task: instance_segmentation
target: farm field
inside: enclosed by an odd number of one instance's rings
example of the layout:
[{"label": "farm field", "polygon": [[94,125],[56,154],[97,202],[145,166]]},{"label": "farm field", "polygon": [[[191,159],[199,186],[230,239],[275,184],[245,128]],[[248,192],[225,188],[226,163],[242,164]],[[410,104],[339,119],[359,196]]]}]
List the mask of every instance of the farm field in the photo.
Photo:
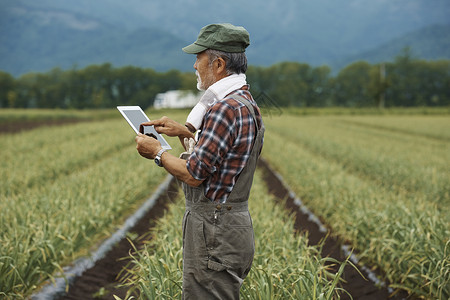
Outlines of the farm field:
[{"label": "farm field", "polygon": [[59,109],[0,109],[0,124],[15,122],[32,121],[64,120],[72,119],[83,120],[103,120],[108,118],[112,118],[116,117],[116,112],[110,109],[98,110],[81,110]]},{"label": "farm field", "polygon": [[70,125],[43,127],[14,134],[0,134],[0,192],[0,245],[0,298],[19,299],[27,297],[45,281],[51,278],[65,265],[69,264],[78,257],[85,255],[103,239],[109,236],[152,192],[164,179],[166,175],[160,168],[153,168],[144,162],[135,150],[134,133],[125,121],[119,118]]},{"label": "farm field", "polygon": [[417,296],[435,299],[447,299],[450,295],[450,213],[448,209],[450,202],[450,118],[446,116],[388,116],[329,116],[325,117],[309,116],[300,117],[284,116],[266,120],[268,131],[263,155],[285,179],[296,194],[301,197],[304,203],[342,238],[350,242],[362,260],[369,266],[376,266],[392,284],[392,288],[402,288]]},{"label": "farm field", "polygon": [[[446,115],[297,115],[285,113],[281,116],[265,117],[267,128],[263,156],[285,179],[293,191],[339,236],[350,243],[364,263],[381,271],[392,284],[392,288],[400,288],[422,298],[445,299],[450,298],[450,214],[448,210],[450,199],[450,118]],[[144,201],[165,177],[164,171],[141,158],[135,151],[133,132],[122,118],[108,118],[108,120],[49,127],[13,134],[0,134],[0,175],[0,244],[0,294],[7,299],[26,298],[43,283],[76,258],[86,254],[120,225],[126,217]],[[315,268],[321,271],[319,252],[299,246],[298,254],[310,258],[305,264],[319,263]],[[184,120],[186,111],[155,112],[165,114],[180,121]],[[255,181],[255,193],[264,193],[261,181]],[[288,262],[282,259],[285,250],[274,251],[281,264]],[[182,152],[176,139],[168,142],[177,147],[172,153]],[[334,293],[329,287],[331,281],[326,281],[320,287]],[[249,277],[248,289],[258,285]],[[289,218],[279,216],[283,223],[289,224]],[[300,236],[295,242],[301,245],[305,238]],[[265,275],[255,268],[255,277]]]}]

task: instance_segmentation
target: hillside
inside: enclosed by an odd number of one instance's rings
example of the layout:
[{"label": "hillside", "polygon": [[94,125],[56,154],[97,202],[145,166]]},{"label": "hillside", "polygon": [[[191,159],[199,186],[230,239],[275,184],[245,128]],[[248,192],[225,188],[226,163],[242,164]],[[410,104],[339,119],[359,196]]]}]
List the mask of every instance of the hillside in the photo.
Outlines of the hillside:
[{"label": "hillside", "polygon": [[110,62],[117,66],[130,65],[149,67],[159,70],[174,68],[188,69],[192,64],[186,61],[179,49],[184,46],[186,42],[171,34],[156,28],[146,28],[131,30],[125,29],[116,24],[109,24],[101,20],[82,15],[69,13],[64,11],[43,11],[26,8],[16,12],[24,15],[22,18],[15,18],[10,15],[1,15],[4,26],[0,26],[0,35],[3,42],[0,43],[0,69],[8,71],[15,75],[33,71],[45,71],[57,66],[65,69],[84,66],[97,63]]},{"label": "hillside", "polygon": [[450,59],[450,24],[445,25],[433,25],[408,33],[372,49],[358,54],[350,56],[333,64],[336,69],[343,67],[357,60],[364,60],[371,63],[376,63],[386,61],[392,61],[395,57],[401,53],[404,48],[409,47],[413,56],[413,57],[430,60],[445,59]]},{"label": "hillside", "polygon": [[[426,34],[428,40],[418,48],[418,55],[430,59],[445,57],[450,58],[448,54],[448,28],[441,24],[449,24],[450,2],[443,0],[428,1],[424,0],[373,1],[365,0],[339,2],[332,0],[311,1],[305,0],[285,0],[281,6],[277,0],[267,0],[263,4],[256,0],[250,0],[243,3],[233,0],[220,4],[205,0],[190,1],[176,0],[169,1],[119,0],[96,0],[62,1],[42,0],[38,2],[29,0],[0,0],[0,69],[17,76],[31,71],[47,71],[53,67],[70,68],[80,68],[89,64],[111,62],[114,66],[133,65],[164,71],[169,69],[192,70],[193,60],[181,52],[180,48],[194,40],[200,28],[206,24],[216,22],[228,22],[245,26],[251,34],[251,45],[248,49],[249,61],[253,64],[266,66],[281,61],[299,61],[314,65],[328,64],[334,66],[340,66],[346,62],[363,58],[389,60],[398,53],[396,43],[411,44],[414,54],[417,43],[415,32],[429,30],[430,26],[443,27],[435,34]],[[433,49],[427,49],[426,45],[433,45]]]}]

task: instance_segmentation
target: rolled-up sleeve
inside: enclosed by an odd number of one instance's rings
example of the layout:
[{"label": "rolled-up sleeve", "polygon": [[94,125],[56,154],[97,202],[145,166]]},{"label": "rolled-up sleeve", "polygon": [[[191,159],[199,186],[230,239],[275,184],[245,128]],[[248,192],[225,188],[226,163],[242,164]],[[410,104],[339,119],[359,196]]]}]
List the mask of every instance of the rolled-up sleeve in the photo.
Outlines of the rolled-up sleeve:
[{"label": "rolled-up sleeve", "polygon": [[203,127],[197,144],[187,161],[187,168],[190,174],[197,180],[203,180],[215,173],[232,146],[234,140],[233,136],[235,135],[235,109],[231,107],[225,102],[218,102],[209,110],[205,116]]}]

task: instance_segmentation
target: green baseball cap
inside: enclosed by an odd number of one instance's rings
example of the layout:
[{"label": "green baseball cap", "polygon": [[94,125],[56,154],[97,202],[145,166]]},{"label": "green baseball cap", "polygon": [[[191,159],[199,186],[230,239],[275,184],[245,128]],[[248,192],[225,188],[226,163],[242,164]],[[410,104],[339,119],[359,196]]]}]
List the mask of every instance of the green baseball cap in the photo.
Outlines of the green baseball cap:
[{"label": "green baseball cap", "polygon": [[226,52],[239,53],[245,52],[245,49],[250,45],[249,34],[245,28],[240,26],[235,26],[228,23],[223,23],[219,24],[211,24],[202,28],[195,42],[181,49],[185,52],[191,54],[196,54],[209,49],[218,50]]}]

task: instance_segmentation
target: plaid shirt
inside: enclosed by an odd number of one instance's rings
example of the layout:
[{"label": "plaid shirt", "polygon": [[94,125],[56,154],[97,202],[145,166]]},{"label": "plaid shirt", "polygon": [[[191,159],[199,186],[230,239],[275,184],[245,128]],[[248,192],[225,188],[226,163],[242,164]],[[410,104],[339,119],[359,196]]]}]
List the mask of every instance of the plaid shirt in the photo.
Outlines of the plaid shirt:
[{"label": "plaid shirt", "polygon": [[261,114],[256,104],[246,86],[241,89],[233,92],[215,104],[209,109],[204,118],[198,142],[187,162],[187,169],[194,178],[198,180],[204,180],[205,192],[206,198],[216,202],[225,203],[234,186],[238,176],[245,166],[251,153],[253,143],[257,133],[253,118],[246,106],[243,103],[228,97],[234,94],[239,95],[250,101],[254,108],[259,127],[262,125]]}]

